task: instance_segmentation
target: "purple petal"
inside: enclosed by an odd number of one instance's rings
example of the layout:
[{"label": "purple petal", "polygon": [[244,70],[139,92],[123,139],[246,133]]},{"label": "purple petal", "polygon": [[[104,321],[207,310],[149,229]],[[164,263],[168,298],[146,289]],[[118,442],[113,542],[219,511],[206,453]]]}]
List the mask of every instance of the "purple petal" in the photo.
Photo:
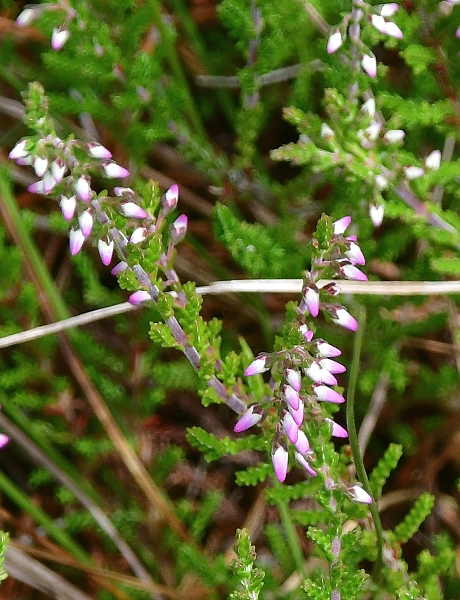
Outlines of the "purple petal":
[{"label": "purple petal", "polygon": [[289,439],[291,443],[295,444],[297,442],[299,433],[299,429],[292,416],[289,412],[285,412],[284,416],[282,421],[284,430]]},{"label": "purple petal", "polygon": [[162,206],[166,209],[168,213],[176,207],[178,203],[179,193],[179,187],[177,184],[173,184],[165,193],[162,199]]},{"label": "purple petal", "polygon": [[27,140],[23,139],[18,142],[12,149],[9,153],[9,158],[13,160],[17,160],[19,158],[25,158],[29,156],[29,152],[26,150]]},{"label": "purple petal", "polygon": [[122,261],[120,262],[112,268],[111,273],[111,274],[115,276],[116,274],[120,272],[124,272],[128,267],[127,263],[124,261]]},{"label": "purple petal", "polygon": [[237,433],[244,431],[250,428],[257,423],[262,419],[262,414],[254,411],[255,406],[251,406],[243,415],[234,426],[234,432]]},{"label": "purple petal", "polygon": [[146,301],[151,300],[151,298],[150,294],[146,291],[142,290],[137,290],[139,291],[135,292],[129,296],[128,301],[130,303],[134,305],[136,305]]},{"label": "purple petal", "polygon": [[326,369],[321,367],[318,362],[312,362],[308,368],[304,369],[305,373],[313,382],[318,384],[337,385],[337,381],[335,377]]},{"label": "purple petal", "polygon": [[9,437],[5,434],[0,434],[0,448],[3,448],[9,441]]},{"label": "purple petal", "polygon": [[182,214],[174,221],[171,227],[171,241],[174,246],[181,241],[185,236],[187,231],[188,219],[186,215]]}]

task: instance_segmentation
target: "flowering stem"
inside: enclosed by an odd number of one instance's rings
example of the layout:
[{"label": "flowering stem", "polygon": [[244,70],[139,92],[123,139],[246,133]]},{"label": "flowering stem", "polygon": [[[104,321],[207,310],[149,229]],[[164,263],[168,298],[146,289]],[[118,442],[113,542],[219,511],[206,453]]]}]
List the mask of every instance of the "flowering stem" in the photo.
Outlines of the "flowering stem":
[{"label": "flowering stem", "polygon": [[[348,433],[354,464],[358,478],[366,492],[372,496],[369,482],[359,447],[355,421],[354,406],[355,391],[359,372],[360,359],[363,341],[366,316],[364,307],[360,307],[358,318],[359,327],[355,336],[353,358],[350,370],[346,407],[346,413]],[[375,500],[370,504],[370,509],[374,523],[377,542],[377,558],[374,567],[376,574],[380,572],[383,565],[382,552],[383,554],[383,530]]]}]

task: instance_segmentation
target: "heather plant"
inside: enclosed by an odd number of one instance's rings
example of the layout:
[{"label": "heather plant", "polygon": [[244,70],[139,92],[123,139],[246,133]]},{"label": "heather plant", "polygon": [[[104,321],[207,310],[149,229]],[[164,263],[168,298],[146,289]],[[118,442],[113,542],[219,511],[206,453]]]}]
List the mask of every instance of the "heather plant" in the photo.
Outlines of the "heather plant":
[{"label": "heather plant", "polygon": [[[130,356],[80,330],[63,339],[38,339],[39,372],[33,355],[18,350],[4,357],[0,377],[1,427],[36,464],[28,483],[38,490],[58,480],[55,495],[63,509],[64,528],[39,507],[10,472],[0,474],[0,487],[13,505],[30,514],[36,524],[99,584],[98,598],[120,597],[128,587],[130,597],[272,597],[328,599],[379,598],[455,598],[459,589],[454,540],[430,518],[439,490],[419,483],[409,511],[382,525],[382,490],[404,454],[415,454],[416,441],[404,421],[404,398],[414,412],[429,395],[448,407],[458,388],[458,366],[448,361],[436,370],[430,365],[415,366],[403,351],[403,339],[449,328],[454,340],[458,339],[454,300],[419,311],[398,297],[460,291],[457,285],[441,287],[459,273],[458,162],[455,156],[458,114],[455,86],[458,76],[456,2],[387,3],[329,2],[322,6],[287,1],[279,4],[222,0],[217,11],[233,42],[209,32],[205,46],[181,1],[164,6],[177,16],[195,56],[211,71],[210,50],[222,72],[230,60],[238,76],[196,77],[212,94],[192,90],[176,53],[176,29],[155,0],[138,5],[122,0],[105,3],[74,1],[25,6],[15,22],[23,31],[35,26],[51,40],[41,64],[22,65],[11,55],[9,80],[23,93],[25,134],[10,145],[9,158],[25,170],[1,171],[2,216],[17,245],[9,246],[2,232],[4,315],[3,337],[19,330],[18,319],[34,327],[43,313],[50,322],[69,318],[66,302],[102,306],[119,302],[127,290],[129,305],[138,308],[135,337],[149,347]],[[136,411],[150,423],[171,395],[197,394],[212,419],[231,422],[231,432],[219,425],[187,427],[187,441],[208,463],[240,465],[234,479],[246,494],[259,493],[271,516],[264,524],[264,553],[257,559],[257,534],[249,516],[236,533],[233,558],[209,539],[214,517],[225,502],[224,494],[209,489],[196,499],[191,478],[186,496],[171,500],[162,489],[184,462],[184,448],[171,442],[158,454],[151,470],[144,467],[142,447],[133,449]],[[204,207],[182,184],[151,169],[149,148],[168,146],[202,176],[217,199],[212,210],[213,231],[243,273],[262,279],[265,292],[296,277],[297,301],[290,300],[276,326],[259,298],[246,302],[244,310],[257,309],[264,336],[254,346],[242,335],[236,336],[202,304],[205,289],[180,275],[181,248],[188,239],[217,275],[228,280],[235,267],[217,263],[188,225]],[[19,211],[9,181],[25,171],[29,194],[44,196],[48,229],[66,236],[80,287],[61,294],[33,241],[38,221],[32,211]],[[80,540],[89,526],[97,529],[107,554],[120,554],[137,578],[105,578]],[[373,446],[368,478],[362,458],[379,413],[378,396],[385,389],[398,416]],[[212,109],[223,115],[235,139],[232,152],[224,153],[207,132],[206,116]],[[69,379],[52,367],[60,350],[100,424],[93,424],[86,404],[69,400]],[[263,149],[274,115],[283,106],[289,141],[270,138],[270,162]],[[101,457],[113,452],[137,485],[134,491],[107,471]],[[105,478],[99,490],[73,466],[67,451]],[[156,524],[153,545],[143,529],[146,500]],[[104,512],[104,488],[119,502],[108,519]],[[428,417],[420,426],[421,446],[437,423]],[[139,373],[156,381],[152,388],[134,388]],[[62,593],[77,595],[78,590],[58,575]],[[129,339],[126,319],[119,315],[116,332]],[[288,97],[277,81],[294,78]],[[19,289],[17,307],[8,304],[10,290]],[[389,286],[378,284],[378,277],[402,279]],[[23,260],[33,284],[23,285]],[[417,553],[410,549],[425,535],[427,541]],[[13,552],[5,567],[17,574]],[[134,392],[116,383],[122,373]],[[239,102],[228,91],[227,85],[238,86]]]}]

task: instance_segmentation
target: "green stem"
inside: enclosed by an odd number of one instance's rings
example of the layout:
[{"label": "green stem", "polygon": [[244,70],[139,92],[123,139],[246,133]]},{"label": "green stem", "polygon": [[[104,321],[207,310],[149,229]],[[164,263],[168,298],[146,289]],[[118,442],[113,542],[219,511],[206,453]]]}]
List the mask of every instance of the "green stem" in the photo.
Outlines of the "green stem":
[{"label": "green stem", "polygon": [[[358,438],[355,421],[354,404],[356,386],[359,372],[360,359],[363,342],[366,317],[365,307],[361,307],[358,318],[359,327],[355,339],[353,357],[350,373],[347,397],[346,410],[348,433],[353,458],[358,478],[366,492],[372,496],[369,482],[359,447]],[[380,572],[383,565],[383,530],[375,500],[370,504],[370,509],[374,524],[377,542],[377,558],[374,568],[376,573]]]},{"label": "green stem", "polygon": [[[282,525],[284,529],[288,545],[291,552],[298,571],[302,574],[303,578],[307,577],[305,566],[305,561],[296,530],[291,518],[291,516],[287,502],[283,500],[277,500],[277,505],[280,515]],[[276,487],[281,488],[282,486],[274,476],[273,481]]]}]

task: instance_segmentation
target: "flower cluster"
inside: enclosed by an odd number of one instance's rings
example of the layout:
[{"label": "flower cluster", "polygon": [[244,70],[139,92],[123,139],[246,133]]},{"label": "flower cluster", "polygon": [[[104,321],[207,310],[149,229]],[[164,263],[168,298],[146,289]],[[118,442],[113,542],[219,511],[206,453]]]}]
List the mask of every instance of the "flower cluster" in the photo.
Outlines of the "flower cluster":
[{"label": "flower cluster", "polygon": [[[325,227],[327,242],[320,243],[316,237],[312,243],[315,250],[311,269],[306,275],[300,302],[297,309],[298,317],[295,324],[299,335],[299,344],[289,350],[259,355],[245,370],[245,376],[251,376],[271,370],[282,374],[274,399],[251,405],[234,426],[235,433],[245,431],[257,423],[276,414],[275,432],[272,442],[271,458],[276,476],[280,482],[284,481],[288,472],[289,444],[293,446],[295,459],[310,476],[317,476],[314,466],[315,454],[311,448],[304,427],[308,422],[315,422],[319,426],[325,421],[329,426],[331,436],[345,438],[348,434],[344,428],[329,418],[323,416],[319,402],[340,404],[345,401],[343,396],[333,388],[337,383],[336,375],[346,372],[346,368],[334,359],[341,355],[341,350],[322,339],[315,339],[312,327],[305,321],[307,317],[317,317],[321,309],[333,322],[347,329],[356,330],[359,324],[343,306],[329,299],[336,296],[340,290],[334,279],[351,279],[364,281],[368,278],[356,265],[365,265],[365,259],[355,236],[343,236],[352,219],[347,216],[331,224],[330,219],[323,216],[319,224]],[[371,503],[371,498],[357,485],[344,487],[344,491],[357,501]],[[318,281],[327,277],[334,280],[319,288]],[[329,487],[339,487],[334,482]]]},{"label": "flower cluster", "polygon": [[[360,145],[364,149],[368,150],[382,144],[387,147],[402,143],[406,135],[405,131],[401,129],[386,129],[383,118],[376,110],[375,98],[370,97],[361,105],[361,112],[363,116],[368,117],[368,123],[357,132]],[[389,181],[401,176],[410,181],[422,177],[427,170],[438,170],[441,160],[441,152],[435,149],[424,159],[424,167],[416,165],[410,165],[401,167],[398,162],[392,170],[382,165],[380,172],[374,175],[375,196],[380,197],[381,192],[389,187]],[[377,227],[382,224],[384,213],[384,204],[377,199],[369,204],[369,213],[373,224]]]},{"label": "flower cluster", "polygon": [[363,9],[367,10],[369,14],[369,20],[372,26],[382,34],[401,39],[403,35],[402,31],[393,21],[389,20],[397,11],[399,7],[397,3],[389,3],[372,8],[362,2],[355,2],[352,12],[344,18],[340,26],[336,28],[328,38],[327,47],[327,52],[331,54],[337,51],[343,44],[348,37],[359,53],[360,59],[360,65],[363,71],[371,77],[375,77],[377,73],[377,61],[375,55],[361,41],[359,36],[360,30],[359,24],[363,17]]},{"label": "flower cluster", "polygon": [[[71,139],[65,141],[52,134],[42,137],[21,139],[9,153],[9,157],[21,165],[30,165],[40,179],[29,186],[28,190],[33,193],[48,195],[56,195],[64,218],[73,224],[69,233],[69,243],[71,255],[77,255],[86,240],[94,237],[102,263],[107,266],[111,263],[116,241],[118,253],[122,259],[111,271],[115,275],[128,267],[126,260],[126,246],[131,245],[139,245],[146,240],[150,233],[158,232],[163,225],[165,216],[177,207],[179,192],[178,184],[173,184],[163,197],[159,216],[155,218],[140,205],[140,199],[132,188],[116,186],[114,190],[115,197],[98,197],[92,186],[90,172],[97,172],[108,178],[124,178],[129,176],[128,170],[113,161],[111,152],[107,148],[96,142],[85,143]],[[169,236],[169,246],[166,255],[162,257],[164,264],[168,263],[175,245],[185,237],[187,226],[187,216],[181,215],[171,224]],[[107,214],[101,212],[101,205],[105,203],[109,204],[111,210],[115,210],[127,220],[123,231],[117,231],[117,240],[107,225]],[[140,290],[131,295],[130,300],[134,305],[150,298],[146,291]],[[94,224],[98,218],[102,227],[98,227],[99,236],[94,236]]]}]

